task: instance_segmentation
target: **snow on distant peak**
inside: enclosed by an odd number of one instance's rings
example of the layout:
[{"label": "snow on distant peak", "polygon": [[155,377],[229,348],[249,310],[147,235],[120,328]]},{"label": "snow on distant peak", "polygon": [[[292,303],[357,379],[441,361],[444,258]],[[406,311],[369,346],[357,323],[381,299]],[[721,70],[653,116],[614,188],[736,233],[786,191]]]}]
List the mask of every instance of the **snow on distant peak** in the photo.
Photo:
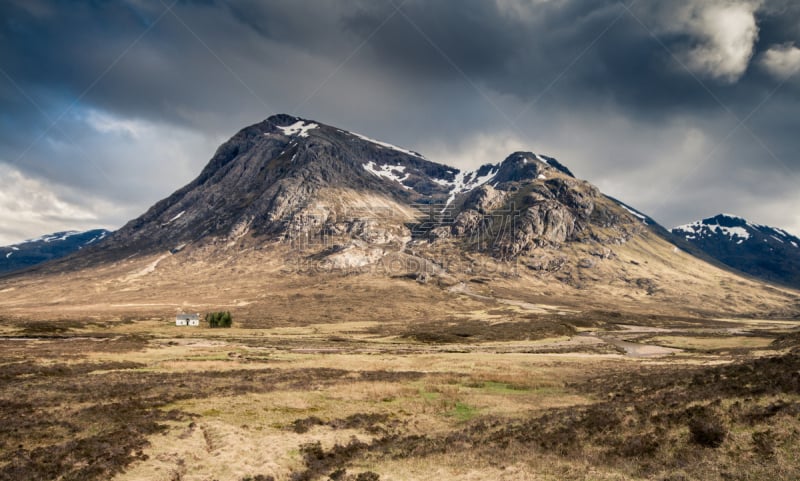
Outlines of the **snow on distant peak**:
[{"label": "snow on distant peak", "polygon": [[702,221],[695,221],[695,222],[688,224],[681,225],[677,226],[672,229],[674,231],[694,231],[699,230],[702,226],[703,225]]},{"label": "snow on distant peak", "polygon": [[[405,173],[406,166],[386,164],[377,166],[372,160],[364,164],[363,163],[363,168],[368,172],[376,176],[397,182],[406,189],[410,189],[410,187],[404,185],[403,182],[408,179],[409,174]],[[402,173],[406,176],[401,177]]]},{"label": "snow on distant peak", "polygon": [[[732,240],[737,240],[737,245],[752,237],[745,227],[728,227],[717,224],[706,223],[705,221],[697,221],[690,224],[674,227],[673,232],[678,232],[683,235],[688,240],[694,240],[698,238],[708,237],[712,235],[726,235]],[[727,214],[722,214],[729,217]]]},{"label": "snow on distant peak", "polygon": [[59,240],[60,241],[66,240],[68,237],[81,233],[78,231],[73,231],[58,232],[53,234],[48,234],[37,237],[36,238],[28,239],[19,244],[26,243],[41,242],[48,243]]},{"label": "snow on distant peak", "polygon": [[277,126],[285,135],[290,136],[308,137],[308,131],[318,128],[318,125],[314,123],[310,123],[306,124],[304,120],[299,120],[292,125],[286,126]]},{"label": "snow on distant peak", "polygon": [[785,238],[791,237],[791,235],[789,233],[782,229],[775,227],[776,228],[771,228],[781,236]]},{"label": "snow on distant peak", "polygon": [[96,236],[91,239],[84,244],[88,245],[99,241],[104,239],[108,236],[109,232],[105,231],[98,236]]},{"label": "snow on distant peak", "polygon": [[537,153],[534,154],[534,155],[536,159],[548,165],[551,165],[549,160],[548,160]]},{"label": "snow on distant peak", "polygon": [[361,139],[377,145],[378,147],[391,149],[405,154],[424,159],[425,157],[420,154],[388,143],[373,139],[363,135],[354,132],[350,132],[350,134]]}]

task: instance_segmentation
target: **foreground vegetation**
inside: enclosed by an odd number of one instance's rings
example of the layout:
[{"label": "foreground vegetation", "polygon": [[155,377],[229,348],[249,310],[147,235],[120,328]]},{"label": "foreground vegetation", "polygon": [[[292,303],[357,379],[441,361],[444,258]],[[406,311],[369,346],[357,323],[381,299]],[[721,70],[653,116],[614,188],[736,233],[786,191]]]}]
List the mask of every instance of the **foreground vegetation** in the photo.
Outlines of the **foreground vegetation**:
[{"label": "foreground vegetation", "polygon": [[[0,480],[210,479],[225,480],[283,480],[534,479],[783,480],[800,479],[800,340],[793,323],[632,319],[595,313],[592,319],[529,317],[513,325],[426,323],[393,326],[370,323],[345,323],[269,329],[179,329],[158,321],[75,322],[6,321],[0,363]],[[665,357],[625,357],[614,340],[679,346],[684,350]],[[637,331],[629,325],[632,320],[644,327]]]}]

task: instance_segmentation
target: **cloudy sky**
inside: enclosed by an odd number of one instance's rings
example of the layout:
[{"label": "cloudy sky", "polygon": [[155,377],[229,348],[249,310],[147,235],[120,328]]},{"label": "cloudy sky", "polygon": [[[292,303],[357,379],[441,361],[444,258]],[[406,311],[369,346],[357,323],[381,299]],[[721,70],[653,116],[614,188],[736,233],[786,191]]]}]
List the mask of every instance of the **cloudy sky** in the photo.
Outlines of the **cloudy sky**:
[{"label": "cloudy sky", "polygon": [[320,121],[420,151],[430,159],[466,168],[499,161],[516,149],[554,155],[580,177],[645,212],[669,227],[725,211],[800,234],[800,2],[793,0],[286,0],[153,0],[86,1],[3,0],[0,13],[0,245],[60,229],[117,228],[196,176],[220,143],[245,126],[281,111]]}]

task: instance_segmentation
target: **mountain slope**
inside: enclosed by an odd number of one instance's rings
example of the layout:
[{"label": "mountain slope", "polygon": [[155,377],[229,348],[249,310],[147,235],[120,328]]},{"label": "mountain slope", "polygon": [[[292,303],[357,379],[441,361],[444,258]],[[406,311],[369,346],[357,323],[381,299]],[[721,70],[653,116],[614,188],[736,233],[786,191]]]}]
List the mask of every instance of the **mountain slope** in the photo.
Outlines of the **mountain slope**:
[{"label": "mountain slope", "polygon": [[42,236],[9,246],[0,247],[0,274],[7,273],[31,267],[38,264],[63,257],[89,246],[93,245],[106,238],[111,232],[104,229],[96,229],[83,232],[73,231],[58,232]]},{"label": "mountain slope", "polygon": [[731,267],[761,279],[800,288],[800,239],[778,228],[750,223],[746,219],[728,214],[720,214],[715,216],[671,229],[674,235],[680,236],[712,257]]},{"label": "mountain slope", "polygon": [[[322,319],[339,320],[424,319],[457,315],[477,316],[510,299],[548,312],[562,309],[651,312],[703,315],[793,316],[800,310],[797,293],[764,286],[691,256],[674,245],[673,236],[647,216],[604,194],[551,157],[529,152],[515,152],[499,162],[486,164],[471,172],[426,160],[418,153],[317,122],[279,114],[242,130],[221,146],[197,178],[121,228],[99,245],[2,281],[0,288],[12,293],[0,299],[0,306],[13,312],[60,313],[67,311],[84,315],[162,315],[166,312],[229,309],[255,323],[299,323]],[[52,301],[42,304],[43,289]]]}]

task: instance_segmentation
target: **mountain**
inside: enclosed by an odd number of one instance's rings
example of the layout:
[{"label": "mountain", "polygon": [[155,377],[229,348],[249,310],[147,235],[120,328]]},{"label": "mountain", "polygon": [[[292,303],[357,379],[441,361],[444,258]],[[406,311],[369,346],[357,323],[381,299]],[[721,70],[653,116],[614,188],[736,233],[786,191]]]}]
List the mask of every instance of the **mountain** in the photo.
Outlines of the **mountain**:
[{"label": "mountain", "polygon": [[717,260],[733,268],[761,279],[800,288],[800,238],[792,235],[781,229],[752,223],[741,217],[729,214],[720,214],[709,218],[673,228],[672,233],[683,238]]},{"label": "mountain", "polygon": [[336,237],[346,241],[346,248],[389,244],[401,249],[413,240],[431,242],[447,239],[471,239],[470,250],[490,250],[495,257],[514,258],[541,246],[557,246],[564,242],[593,236],[599,242],[620,242],[643,228],[640,215],[603,196],[594,186],[574,178],[569,170],[553,158],[528,152],[515,152],[499,163],[484,165],[474,171],[464,171],[425,159],[421,154],[316,122],[280,114],[242,130],[219,148],[209,163],[196,179],[159,203],[112,235],[103,246],[103,254],[124,257],[133,253],[182,250],[185,246],[244,240],[250,244],[276,240],[303,241]]},{"label": "mountain", "polygon": [[[429,160],[419,153],[316,121],[278,114],[241,130],[220,146],[198,177],[109,236],[104,242],[0,281],[0,291],[12,292],[0,299],[0,309],[34,309],[39,315],[72,312],[95,317],[164,316],[166,312],[229,309],[255,325],[296,324],[325,320],[448,319],[454,316],[480,317],[511,299],[547,312],[627,312],[706,315],[793,316],[800,310],[798,293],[765,286],[697,258],[674,244],[676,238],[647,215],[603,193],[552,157],[532,152],[515,152],[468,172]],[[41,304],[44,290],[50,303]]]},{"label": "mountain", "polygon": [[3,274],[23,269],[51,260],[63,257],[105,239],[112,232],[104,229],[96,229],[83,232],[75,231],[58,232],[46,235],[8,246],[0,247],[0,274]]}]

